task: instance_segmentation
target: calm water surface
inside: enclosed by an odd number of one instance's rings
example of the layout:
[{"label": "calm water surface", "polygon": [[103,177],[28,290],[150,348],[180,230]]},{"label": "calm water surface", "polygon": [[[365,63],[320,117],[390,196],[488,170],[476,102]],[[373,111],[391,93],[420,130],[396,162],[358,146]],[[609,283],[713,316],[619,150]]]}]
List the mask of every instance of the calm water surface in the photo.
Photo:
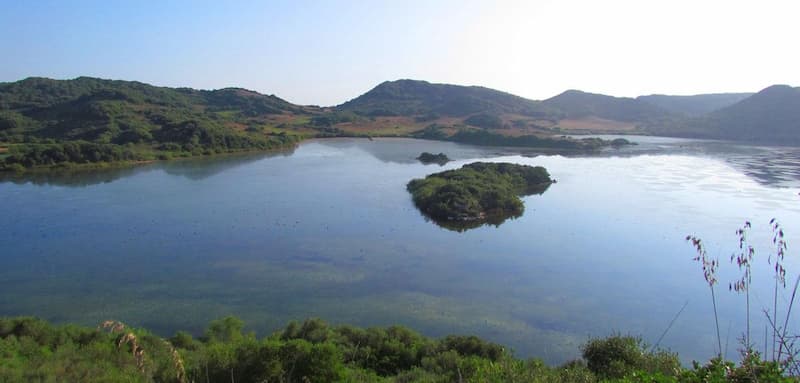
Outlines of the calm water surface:
[{"label": "calm water surface", "polygon": [[[55,174],[0,180],[0,315],[35,315],[61,322],[72,321],[93,325],[105,319],[116,319],[168,335],[180,328],[200,332],[208,321],[227,314],[237,315],[262,334],[284,325],[288,320],[318,316],[332,322],[365,325],[406,324],[426,334],[473,333],[513,347],[519,356],[537,356],[555,364],[578,355],[578,346],[589,337],[618,332],[638,334],[654,344],[683,305],[687,305],[659,345],[679,351],[685,360],[705,359],[714,354],[715,340],[708,287],[684,237],[695,233],[707,242],[709,253],[724,261],[719,290],[722,333],[728,340],[728,355],[733,358],[744,323],[744,298],[727,292],[727,284],[738,271],[726,261],[738,244],[734,231],[746,220],[753,221],[752,240],[757,248],[753,296],[754,307],[767,307],[771,301],[769,219],[778,217],[787,231],[790,248],[787,265],[792,282],[800,268],[793,245],[800,243],[800,153],[797,149],[748,147],[719,142],[635,137],[641,145],[588,156],[566,156],[403,139],[341,139],[306,142],[291,153],[170,162],[130,169],[74,174]],[[542,195],[525,197],[526,213],[520,218],[458,233],[426,221],[414,207],[404,186],[409,180],[479,159],[545,166],[558,181]],[[444,152],[456,160],[444,166],[422,165],[413,159],[423,151]],[[763,339],[764,316],[755,308],[754,339]]]}]

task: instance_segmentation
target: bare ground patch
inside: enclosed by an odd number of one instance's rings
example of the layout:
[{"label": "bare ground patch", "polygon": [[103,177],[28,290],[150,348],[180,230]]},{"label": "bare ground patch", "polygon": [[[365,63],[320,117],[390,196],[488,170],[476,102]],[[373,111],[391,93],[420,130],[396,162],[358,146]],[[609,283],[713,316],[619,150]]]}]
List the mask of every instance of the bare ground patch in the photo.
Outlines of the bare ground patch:
[{"label": "bare ground patch", "polygon": [[372,120],[362,120],[351,122],[336,124],[335,127],[343,131],[351,133],[386,135],[401,135],[410,133],[421,128],[421,124],[417,123],[412,117],[377,117]]}]

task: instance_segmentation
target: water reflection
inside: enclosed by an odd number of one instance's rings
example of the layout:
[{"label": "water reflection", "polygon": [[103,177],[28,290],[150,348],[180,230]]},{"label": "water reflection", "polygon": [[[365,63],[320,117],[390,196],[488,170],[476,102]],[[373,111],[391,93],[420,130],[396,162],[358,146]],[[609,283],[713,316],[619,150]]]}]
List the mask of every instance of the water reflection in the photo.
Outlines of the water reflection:
[{"label": "water reflection", "polygon": [[[481,219],[467,220],[445,220],[437,219],[428,215],[421,211],[420,213],[424,216],[426,221],[434,223],[438,226],[451,231],[460,232],[464,232],[471,229],[475,229],[484,226],[492,226],[496,228],[510,219],[516,219],[522,217],[525,213],[525,209],[523,206],[523,210],[517,214],[508,214],[504,215],[498,214],[490,214]],[[545,184],[532,189],[521,195],[521,197],[526,196],[541,195],[548,190],[551,184]]]},{"label": "water reflection", "polygon": [[22,173],[6,172],[0,172],[0,183],[5,182],[9,182],[20,185],[29,183],[34,185],[43,186],[83,187],[105,183],[110,183],[121,178],[131,176],[151,169],[154,167],[151,163],[137,166],[101,169],[71,169],[38,171]]},{"label": "water reflection", "polygon": [[[513,147],[482,147],[446,142],[396,138],[368,140],[364,139],[332,139],[314,141],[320,144],[335,148],[354,148],[367,153],[382,162],[406,164],[416,163],[418,153],[436,150],[441,151],[454,161],[479,158],[487,158],[511,155],[520,155],[531,158],[543,155],[558,155],[569,158],[614,157],[628,157],[671,154],[709,157],[723,160],[744,174],[763,185],[775,187],[800,187],[800,148],[751,146],[733,142],[645,136],[597,136],[605,139],[624,138],[636,143],[636,145],[617,147],[611,147],[595,152],[560,151]],[[413,146],[415,150],[409,150],[405,145]]]},{"label": "water reflection", "polygon": [[127,167],[117,167],[93,169],[65,169],[37,171],[22,173],[0,172],[0,183],[9,182],[20,185],[29,183],[34,185],[47,186],[82,187],[113,182],[120,179],[155,170],[161,170],[171,175],[184,177],[193,180],[198,181],[235,168],[267,158],[292,155],[294,149],[260,153],[232,154],[211,157],[205,157],[150,163]]},{"label": "water reflection", "polygon": [[596,137],[610,139],[622,137],[638,144],[619,148],[607,148],[596,153],[578,153],[567,157],[606,157],[610,156],[629,157],[644,155],[658,155],[669,154],[707,157],[723,160],[737,170],[761,184],[767,186],[784,188],[800,186],[800,148],[794,147],[770,147],[745,145],[736,142],[639,136],[601,136]]},{"label": "water reflection", "polygon": [[[751,146],[722,141],[640,136],[598,136],[606,139],[625,138],[638,144],[624,147],[609,147],[595,153],[543,150],[528,148],[482,147],[446,142],[400,138],[368,139],[337,138],[316,140],[310,142],[337,149],[354,149],[364,152],[385,163],[410,164],[418,163],[417,156],[424,151],[442,151],[453,161],[515,155],[531,158],[543,155],[558,155],[569,158],[614,157],[628,157],[671,154],[710,157],[722,160],[762,185],[774,187],[800,187],[800,148]],[[11,182],[17,184],[25,184],[81,187],[110,182],[147,171],[162,170],[171,175],[181,176],[193,180],[201,180],[227,170],[270,157],[281,156],[292,156],[294,149],[265,153],[236,154],[161,162],[130,167],[99,169],[80,169],[58,170],[23,173],[0,173],[0,182]]]},{"label": "water reflection", "polygon": [[459,144],[450,142],[423,140],[403,138],[359,139],[346,138],[342,139],[325,139],[312,141],[321,145],[338,149],[358,149],[385,163],[410,164],[418,163],[417,157],[423,152],[444,153],[453,161],[469,159],[494,157],[521,152],[503,148],[483,147]]},{"label": "water reflection", "polygon": [[295,149],[288,149],[284,150],[261,153],[234,154],[215,157],[209,157],[179,161],[161,162],[157,168],[171,175],[181,176],[192,180],[199,181],[234,168],[235,168],[261,160],[274,157],[287,157],[292,155]]}]

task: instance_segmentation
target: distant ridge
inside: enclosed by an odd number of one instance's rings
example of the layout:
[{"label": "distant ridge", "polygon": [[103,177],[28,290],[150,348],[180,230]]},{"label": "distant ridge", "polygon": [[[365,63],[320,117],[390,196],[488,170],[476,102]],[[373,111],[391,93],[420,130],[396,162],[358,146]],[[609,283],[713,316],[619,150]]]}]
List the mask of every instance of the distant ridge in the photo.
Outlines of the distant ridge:
[{"label": "distant ridge", "polygon": [[555,110],[562,112],[565,118],[577,118],[596,117],[604,119],[628,122],[648,123],[670,117],[672,113],[658,106],[632,98],[623,98],[585,92],[577,90],[569,90],[543,101],[545,105]]},{"label": "distant ridge", "polygon": [[682,125],[682,129],[675,132],[664,132],[668,134],[680,134],[694,137],[717,138],[759,143],[771,143],[789,145],[800,145],[800,88],[794,88],[787,85],[774,85],[763,90],[734,104],[700,117],[688,120]]},{"label": "distant ridge", "polygon": [[716,94],[708,94],[685,96],[656,95],[639,96],[637,99],[659,107],[674,113],[678,113],[690,116],[700,116],[734,104],[745,99],[755,93],[718,93]]}]

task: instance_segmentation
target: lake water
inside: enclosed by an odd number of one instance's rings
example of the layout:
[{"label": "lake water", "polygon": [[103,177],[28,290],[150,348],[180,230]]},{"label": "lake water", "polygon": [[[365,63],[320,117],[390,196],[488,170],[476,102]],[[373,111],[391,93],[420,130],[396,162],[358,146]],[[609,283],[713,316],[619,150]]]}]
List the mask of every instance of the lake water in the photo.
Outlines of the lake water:
[{"label": "lake water", "polygon": [[[706,241],[709,253],[723,261],[718,290],[722,335],[729,357],[736,357],[737,339],[744,330],[744,298],[726,290],[739,271],[727,261],[738,245],[735,231],[746,219],[754,222],[750,240],[757,246],[753,284],[753,337],[762,349],[765,322],[760,307],[771,307],[772,278],[766,257],[771,251],[769,219],[777,217],[787,232],[790,247],[786,261],[790,285],[800,269],[793,244],[800,244],[800,150],[789,148],[746,147],[721,142],[632,137],[641,145],[584,156],[568,156],[406,139],[336,139],[305,142],[292,152],[169,162],[119,170],[19,177],[0,181],[0,315],[36,315],[51,320],[92,325],[111,318],[169,335],[179,328],[200,333],[208,321],[231,313],[244,319],[250,328],[264,335],[291,320],[317,316],[331,322],[364,325],[405,324],[433,337],[451,333],[474,334],[508,345],[520,356],[536,356],[555,364],[577,356],[586,338],[618,332],[640,335],[646,342],[655,343],[681,308],[686,305],[659,345],[679,352],[684,360],[706,359],[715,353],[716,342],[709,290],[684,236],[695,233]],[[435,226],[416,210],[404,186],[410,180],[477,160],[502,161],[545,166],[558,181],[543,194],[523,198],[527,209],[520,218],[459,233]],[[444,153],[456,160],[444,166],[422,165],[413,159],[424,151]]]}]

